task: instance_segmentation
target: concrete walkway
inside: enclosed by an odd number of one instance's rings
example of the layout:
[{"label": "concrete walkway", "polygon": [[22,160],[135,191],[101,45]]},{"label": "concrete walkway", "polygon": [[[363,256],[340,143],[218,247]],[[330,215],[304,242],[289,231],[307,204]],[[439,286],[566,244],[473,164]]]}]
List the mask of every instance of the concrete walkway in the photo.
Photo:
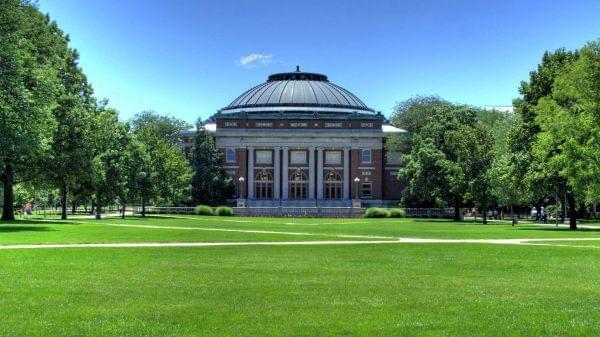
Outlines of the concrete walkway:
[{"label": "concrete walkway", "polygon": [[[543,238],[521,239],[437,239],[415,238],[399,238],[396,240],[376,240],[366,241],[349,240],[301,241],[263,242],[183,242],[161,243],[154,242],[142,243],[92,243],[70,244],[28,244],[0,245],[0,250],[31,249],[72,248],[134,248],[157,247],[204,247],[227,246],[301,246],[324,245],[349,245],[382,244],[489,244],[512,245],[537,245],[567,247],[588,248],[600,248],[600,246],[590,246],[560,245],[561,241],[573,242],[574,241],[600,241],[600,238]],[[553,242],[560,243],[555,245]]]}]

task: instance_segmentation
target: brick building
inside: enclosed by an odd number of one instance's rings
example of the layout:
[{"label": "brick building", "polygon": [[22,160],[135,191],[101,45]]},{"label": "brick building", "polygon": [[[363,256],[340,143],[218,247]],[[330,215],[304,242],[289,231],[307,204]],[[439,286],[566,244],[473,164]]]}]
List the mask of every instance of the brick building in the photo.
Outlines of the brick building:
[{"label": "brick building", "polygon": [[[365,105],[361,100],[347,90],[328,81],[326,75],[302,72],[298,68],[295,72],[274,74],[269,76],[267,81],[246,91],[231,103],[217,112],[214,123],[204,124],[205,128],[214,134],[216,146],[223,152],[226,172],[235,179],[237,196],[249,206],[274,206],[307,207],[320,206],[343,207],[352,205],[351,199],[360,198],[363,204],[377,205],[400,200],[402,187],[396,177],[400,164],[400,153],[385,153],[384,144],[388,135],[405,131],[386,124],[383,116]],[[182,135],[184,149],[188,152],[194,130],[189,130]]]}]

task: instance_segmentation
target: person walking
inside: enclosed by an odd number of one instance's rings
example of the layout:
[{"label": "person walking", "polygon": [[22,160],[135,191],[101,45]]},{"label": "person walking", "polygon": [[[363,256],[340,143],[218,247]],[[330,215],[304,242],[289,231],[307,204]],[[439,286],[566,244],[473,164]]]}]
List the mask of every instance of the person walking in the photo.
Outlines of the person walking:
[{"label": "person walking", "polygon": [[543,221],[544,224],[547,223],[547,215],[544,207],[543,205],[540,209],[540,220]]},{"label": "person walking", "polygon": [[31,202],[28,202],[24,207],[24,214],[26,218],[30,218],[32,214],[32,206]]},{"label": "person walking", "polygon": [[537,220],[538,212],[537,213],[537,209],[534,205],[534,207],[532,207],[531,211],[530,215],[531,213],[531,219],[533,220]]}]

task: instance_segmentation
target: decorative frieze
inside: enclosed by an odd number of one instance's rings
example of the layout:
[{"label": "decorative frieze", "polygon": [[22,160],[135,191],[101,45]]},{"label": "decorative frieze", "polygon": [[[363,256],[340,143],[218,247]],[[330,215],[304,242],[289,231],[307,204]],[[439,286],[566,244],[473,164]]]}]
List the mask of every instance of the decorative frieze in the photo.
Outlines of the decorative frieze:
[{"label": "decorative frieze", "polygon": [[273,127],[273,123],[271,122],[255,122],[255,124],[254,124],[256,128],[271,128]]},{"label": "decorative frieze", "polygon": [[304,128],[308,127],[308,123],[304,122],[292,122],[288,125],[293,128]]}]

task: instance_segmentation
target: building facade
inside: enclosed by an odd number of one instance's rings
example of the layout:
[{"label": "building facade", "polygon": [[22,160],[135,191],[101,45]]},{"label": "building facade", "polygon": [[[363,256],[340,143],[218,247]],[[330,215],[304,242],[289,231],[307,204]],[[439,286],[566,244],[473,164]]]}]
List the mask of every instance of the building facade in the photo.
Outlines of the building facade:
[{"label": "building facade", "polygon": [[[226,173],[236,181],[236,197],[251,207],[293,206],[302,207],[352,207],[352,199],[360,199],[363,204],[382,204],[399,200],[401,196],[402,185],[396,178],[400,163],[400,153],[386,153],[385,146],[386,137],[393,133],[401,133],[406,131],[385,124],[384,116],[368,107],[358,98],[347,90],[328,81],[326,75],[302,72],[298,68],[296,72],[274,74],[269,76],[267,81],[246,91],[230,104],[217,112],[214,123],[204,124],[205,128],[214,134],[216,146],[223,152]],[[190,140],[184,138],[184,150],[189,151]]]}]

